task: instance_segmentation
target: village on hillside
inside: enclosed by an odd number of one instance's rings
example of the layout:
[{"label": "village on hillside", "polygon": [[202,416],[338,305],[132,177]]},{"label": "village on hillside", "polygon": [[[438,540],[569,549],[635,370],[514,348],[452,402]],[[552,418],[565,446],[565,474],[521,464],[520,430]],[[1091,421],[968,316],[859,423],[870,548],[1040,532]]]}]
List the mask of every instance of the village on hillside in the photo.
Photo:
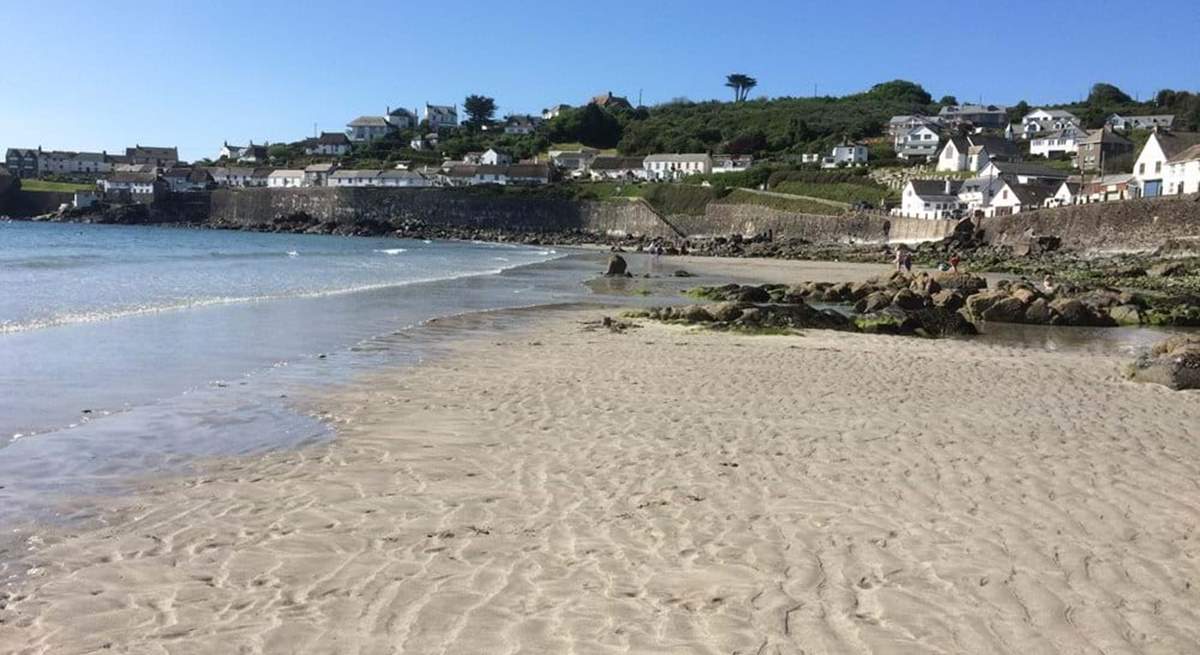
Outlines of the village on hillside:
[{"label": "village on hillside", "polygon": [[[213,148],[213,156],[190,164],[181,160],[177,148],[135,145],[120,153],[48,150],[41,147],[8,148],[1,173],[20,180],[24,190],[74,191],[73,207],[83,209],[95,203],[152,203],[170,194],[186,194],[224,188],[442,188],[472,186],[525,187],[565,184],[586,189],[588,184],[651,185],[666,183],[740,188],[782,199],[792,198],[819,213],[872,210],[919,219],[943,219],[1010,214],[1071,205],[1200,192],[1200,133],[1176,129],[1175,114],[1110,115],[1090,130],[1082,119],[1068,110],[941,102],[937,112],[896,115],[871,127],[876,136],[842,135],[820,152],[769,153],[767,136],[752,134],[727,140],[718,149],[628,155],[619,149],[553,141],[570,116],[580,133],[605,129],[613,114],[649,114],[625,98],[607,91],[578,106],[560,104],[537,115],[513,114],[493,121],[494,99],[470,95],[462,107],[425,103],[422,110],[386,106],[382,113],[354,117],[342,131],[323,131],[293,143],[223,143]],[[756,103],[744,101],[754,78],[742,77],[750,82],[736,97],[749,112]],[[791,121],[796,133],[813,131],[802,121]]]}]

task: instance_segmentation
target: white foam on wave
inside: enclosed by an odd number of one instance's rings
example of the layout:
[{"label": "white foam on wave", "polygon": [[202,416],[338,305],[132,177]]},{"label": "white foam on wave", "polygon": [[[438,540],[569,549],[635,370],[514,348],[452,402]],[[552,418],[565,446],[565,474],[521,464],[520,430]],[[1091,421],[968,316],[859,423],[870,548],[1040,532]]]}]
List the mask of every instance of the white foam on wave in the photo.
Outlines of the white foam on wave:
[{"label": "white foam on wave", "polygon": [[[485,270],[393,282],[373,283],[337,289],[261,295],[202,298],[179,302],[71,313],[19,323],[0,321],[0,334],[8,334],[71,324],[98,322],[115,319],[212,306],[241,304],[288,299],[315,298],[362,292],[485,275],[498,275],[506,270],[525,264],[515,264]],[[494,257],[497,261],[508,262],[508,258]]]},{"label": "white foam on wave", "polygon": [[298,257],[300,253],[297,251],[292,250],[294,251],[289,251],[287,252],[287,256],[292,257]]},{"label": "white foam on wave", "polygon": [[383,254],[390,255],[397,255],[408,251],[404,248],[392,248],[390,249],[377,249],[372,252]]}]

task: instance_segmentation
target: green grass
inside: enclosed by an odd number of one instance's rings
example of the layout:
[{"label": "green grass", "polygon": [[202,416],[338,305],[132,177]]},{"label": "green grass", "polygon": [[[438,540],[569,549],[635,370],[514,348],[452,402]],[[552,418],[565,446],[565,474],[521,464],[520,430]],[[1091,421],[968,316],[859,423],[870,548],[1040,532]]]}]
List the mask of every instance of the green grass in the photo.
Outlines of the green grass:
[{"label": "green grass", "polygon": [[681,214],[686,215],[704,215],[707,205],[720,197],[719,192],[711,187],[706,187],[672,184],[652,184],[643,187],[641,196],[656,210],[665,215]]},{"label": "green grass", "polygon": [[871,184],[861,184],[849,182],[836,182],[830,183],[795,181],[790,180],[780,182],[770,190],[777,192],[808,196],[847,203],[866,202],[877,207],[882,200],[891,198],[892,192],[885,188]]},{"label": "green grass", "polygon": [[839,215],[844,212],[841,208],[814,200],[797,197],[789,198],[759,194],[740,189],[734,189],[721,202],[736,204],[749,204],[763,206],[785,212],[824,215]]},{"label": "green grass", "polygon": [[32,179],[23,179],[21,182],[21,189],[25,191],[34,192],[61,192],[72,193],[76,191],[96,190],[94,185],[70,183],[56,182]]}]

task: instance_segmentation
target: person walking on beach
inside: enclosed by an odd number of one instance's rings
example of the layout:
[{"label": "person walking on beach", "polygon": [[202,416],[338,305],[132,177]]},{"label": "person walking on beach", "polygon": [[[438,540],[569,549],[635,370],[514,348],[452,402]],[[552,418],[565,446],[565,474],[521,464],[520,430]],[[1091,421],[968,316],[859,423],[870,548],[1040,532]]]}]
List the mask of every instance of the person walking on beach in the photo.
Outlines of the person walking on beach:
[{"label": "person walking on beach", "polygon": [[903,257],[903,265],[906,273],[911,273],[912,267],[912,256],[911,252],[905,251]]},{"label": "person walking on beach", "polygon": [[903,270],[905,253],[906,251],[902,248],[898,248],[895,253],[894,263],[895,261],[896,271],[900,272]]}]

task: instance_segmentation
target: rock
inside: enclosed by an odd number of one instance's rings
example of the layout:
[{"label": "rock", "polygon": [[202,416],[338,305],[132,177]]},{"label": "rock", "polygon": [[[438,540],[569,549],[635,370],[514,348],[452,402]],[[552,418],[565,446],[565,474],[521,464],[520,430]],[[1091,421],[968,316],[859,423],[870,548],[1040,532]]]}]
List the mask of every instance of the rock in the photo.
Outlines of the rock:
[{"label": "rock", "polygon": [[950,272],[949,271],[935,273],[932,278],[939,284],[942,289],[956,289],[962,291],[968,295],[981,291],[987,288],[987,281],[982,277],[967,273],[959,272]]},{"label": "rock", "polygon": [[1015,296],[1008,296],[999,300],[979,314],[979,318],[988,322],[1013,323],[1020,323],[1024,321],[1027,307],[1027,303]]},{"label": "rock", "polygon": [[1054,321],[1057,314],[1051,307],[1046,298],[1037,298],[1028,305],[1025,311],[1023,322],[1036,325],[1051,325]]},{"label": "rock", "polygon": [[1152,266],[1147,270],[1147,274],[1152,277],[1175,277],[1182,276],[1187,274],[1187,268],[1184,264],[1177,262],[1165,262]]},{"label": "rock", "polygon": [[605,276],[612,277],[617,277],[626,276],[627,272],[627,262],[620,255],[612,254],[609,259]]},{"label": "rock", "polygon": [[1115,321],[1107,314],[1100,315],[1079,299],[1069,298],[1060,298],[1051,302],[1049,306],[1059,314],[1055,318],[1054,325],[1107,327],[1114,325]]},{"label": "rock", "polygon": [[742,302],[759,303],[771,302],[770,293],[765,289],[758,286],[747,285],[741,287],[734,293],[730,295],[732,299]]},{"label": "rock", "polygon": [[856,301],[861,300],[877,290],[873,285],[863,282],[858,282],[850,284],[849,291],[850,298]]},{"label": "rock", "polygon": [[920,295],[909,289],[902,289],[893,296],[891,304],[905,310],[917,310],[925,307],[927,299],[925,296]]},{"label": "rock", "polygon": [[931,296],[930,301],[932,306],[949,310],[950,311],[956,311],[962,308],[965,302],[964,294],[958,290],[950,289],[943,289]]},{"label": "rock", "polygon": [[1031,288],[1023,286],[1013,290],[1011,293],[1012,296],[1027,305],[1041,297],[1041,294]]},{"label": "rock", "polygon": [[1200,389],[1200,337],[1192,335],[1171,337],[1155,345],[1150,352],[1140,357],[1125,370],[1131,381],[1160,384],[1175,390],[1192,389]]},{"label": "rock", "polygon": [[1136,305],[1130,304],[1124,304],[1122,305],[1116,305],[1109,308],[1109,316],[1119,325],[1139,325],[1143,322],[1143,318],[1141,308]]},{"label": "rock", "polygon": [[1009,298],[1008,294],[1004,291],[1000,290],[994,291],[986,291],[977,293],[970,295],[966,298],[965,307],[968,314],[973,320],[983,320],[983,314],[994,305],[1001,301]]},{"label": "rock", "polygon": [[960,313],[942,308],[933,307],[912,311],[907,311],[893,305],[881,311],[856,317],[853,322],[860,331],[868,333],[902,335],[915,335],[931,337],[960,336],[974,335],[978,333],[976,326]]},{"label": "rock", "polygon": [[742,316],[744,310],[752,306],[746,303],[730,302],[721,302],[706,307],[707,312],[716,322],[733,322]]},{"label": "rock", "polygon": [[827,288],[822,295],[823,300],[830,302],[844,302],[852,299],[851,292],[851,285],[848,283],[840,283]]},{"label": "rock", "polygon": [[871,313],[879,311],[892,304],[893,296],[883,291],[875,291],[859,301],[855,305],[855,312],[860,313]]},{"label": "rock", "polygon": [[704,323],[711,322],[714,318],[707,309],[706,307],[698,305],[691,305],[680,309],[680,318],[685,321],[691,323]]}]

